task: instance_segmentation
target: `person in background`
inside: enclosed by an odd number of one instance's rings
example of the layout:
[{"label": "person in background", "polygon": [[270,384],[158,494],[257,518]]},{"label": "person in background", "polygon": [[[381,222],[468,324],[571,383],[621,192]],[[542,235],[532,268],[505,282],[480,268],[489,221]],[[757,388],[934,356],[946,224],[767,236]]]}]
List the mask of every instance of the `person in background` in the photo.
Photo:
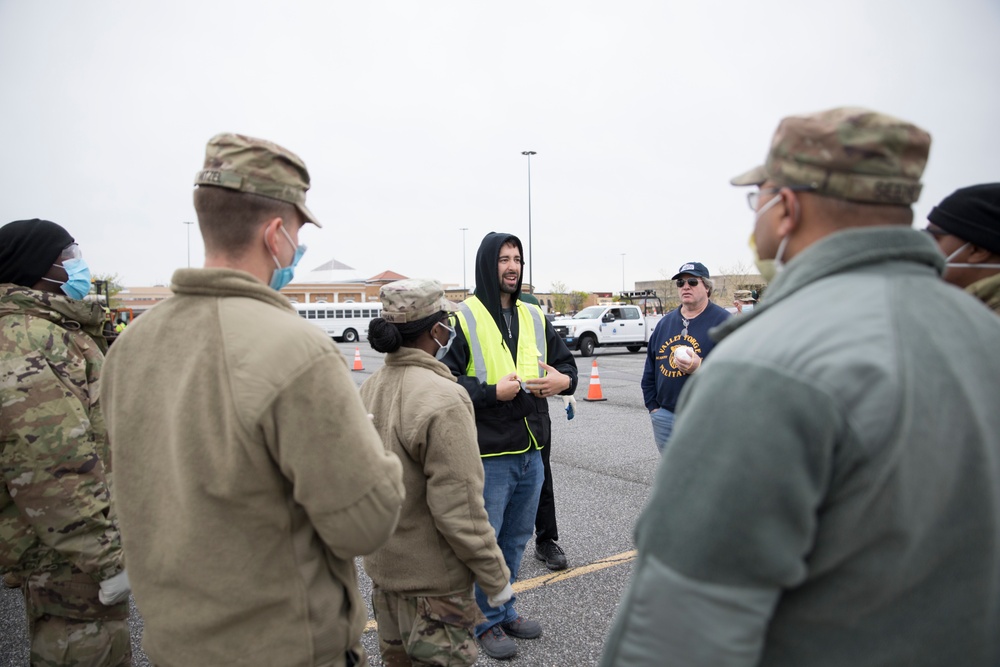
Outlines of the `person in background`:
[{"label": "person in background", "polygon": [[925,231],[932,235],[946,258],[944,280],[965,290],[982,301],[995,312],[1000,314],[1000,183],[988,183],[958,189],[930,211]]},{"label": "person in background", "polygon": [[403,464],[405,499],[397,531],[387,543],[364,559],[364,566],[373,583],[372,599],[383,662],[388,667],[405,667],[411,665],[472,666],[478,655],[473,629],[483,619],[473,593],[474,580],[487,593],[489,606],[497,607],[513,597],[510,576],[485,509],[483,498],[484,473],[476,442],[474,410],[467,392],[457,384],[449,369],[437,359],[447,353],[457,333],[448,323],[448,313],[456,310],[438,281],[408,278],[381,287],[382,315],[370,322],[368,339],[373,349],[386,354],[385,365],[362,384],[361,395],[387,450],[397,455]]},{"label": "person in background", "polygon": [[681,392],[690,375],[696,372],[715,344],[708,334],[711,328],[720,324],[730,317],[730,313],[710,300],[713,287],[707,267],[699,262],[688,262],[681,266],[673,277],[680,297],[681,306],[668,313],[656,324],[647,347],[647,355],[640,385],[642,389],[645,407],[649,411],[656,447],[662,455],[672,434],[677,402]]},{"label": "person in background", "polygon": [[[564,551],[558,543],[559,539],[554,494],[554,487],[550,461],[552,440],[551,435],[551,420],[549,411],[538,413],[539,419],[544,422],[543,428],[539,429],[539,433],[548,435],[547,441],[541,443],[541,456],[543,464],[544,476],[535,519],[535,558],[543,562],[549,570],[558,571],[566,568],[568,564]],[[536,297],[530,293],[522,292],[518,299],[526,303],[540,306]]]},{"label": "person in background", "polygon": [[[477,253],[475,294],[458,306],[456,327],[458,337],[443,360],[468,392],[475,409],[478,442],[485,473],[484,498],[487,511],[513,582],[517,575],[525,547],[532,536],[544,474],[540,450],[549,439],[546,398],[557,395],[572,395],[578,381],[575,361],[565,344],[547,321],[539,307],[519,301],[522,278],[522,246],[516,235],[491,232],[485,236]],[[476,599],[486,619],[475,630],[483,651],[492,658],[505,659],[515,656],[518,647],[508,638],[535,639],[543,634],[540,622],[520,616],[515,608],[516,596],[496,609],[490,606],[484,591],[476,586]]]},{"label": "person in background", "polygon": [[737,290],[734,294],[734,300],[733,305],[738,313],[750,312],[753,310],[756,300],[753,296],[754,292],[750,290]]},{"label": "person in background", "polygon": [[128,606],[129,586],[118,525],[112,506],[112,466],[98,394],[106,345],[102,333],[104,314],[99,303],[84,300],[91,287],[89,268],[75,239],[60,225],[43,219],[13,221],[0,228],[0,509],[0,565],[5,585],[23,590],[30,637],[31,665],[119,666],[131,664]]},{"label": "person in background", "polygon": [[846,107],[784,118],[775,132],[765,163],[731,180],[734,185],[756,186],[747,199],[755,214],[754,234],[760,258],[775,260],[776,277],[753,314],[731,318],[712,334],[719,340],[709,363],[691,379],[679,406],[676,430],[635,530],[638,553],[630,583],[608,638],[601,664],[643,667],[937,666],[990,667],[1000,664],[1000,416],[995,401],[1000,392],[1000,319],[975,300],[940,281],[945,261],[929,236],[911,228],[931,135],[907,121],[866,109]]},{"label": "person in background", "polygon": [[208,141],[204,166],[195,179],[194,203],[205,248],[205,269],[177,269],[170,284],[174,295],[136,320],[109,351],[101,393],[117,470],[116,499],[136,603],[145,619],[143,646],[149,659],[161,667],[232,664],[350,667],[368,664],[360,639],[368,615],[358,587],[354,559],[384,545],[395,528],[404,494],[399,459],[383,448],[338,348],[320,329],[300,318],[279,290],[290,281],[305,249],[299,239],[305,223],[320,224],[304,203],[310,176],[299,156],[271,142],[236,134],[220,134]]}]

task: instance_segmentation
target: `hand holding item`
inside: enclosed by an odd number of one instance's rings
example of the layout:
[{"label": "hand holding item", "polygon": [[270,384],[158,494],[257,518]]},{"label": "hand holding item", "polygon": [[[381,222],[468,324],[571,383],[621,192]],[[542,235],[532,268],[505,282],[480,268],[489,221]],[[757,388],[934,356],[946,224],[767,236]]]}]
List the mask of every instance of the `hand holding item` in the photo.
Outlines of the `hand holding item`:
[{"label": "hand holding item", "polygon": [[131,591],[130,584],[126,569],[119,573],[99,583],[99,601],[106,606],[112,606],[124,601],[127,599]]},{"label": "hand holding item", "polygon": [[488,596],[487,601],[490,607],[496,608],[501,606],[510,600],[513,596],[514,592],[510,583],[508,582],[503,590],[497,594]]},{"label": "hand holding item", "polygon": [[701,359],[698,355],[694,353],[693,349],[687,346],[682,346],[674,349],[674,361],[679,370],[687,374],[693,373],[700,365]]},{"label": "hand holding item", "polygon": [[496,397],[498,401],[512,401],[521,389],[521,384],[515,373],[511,373],[500,379],[496,385]]}]

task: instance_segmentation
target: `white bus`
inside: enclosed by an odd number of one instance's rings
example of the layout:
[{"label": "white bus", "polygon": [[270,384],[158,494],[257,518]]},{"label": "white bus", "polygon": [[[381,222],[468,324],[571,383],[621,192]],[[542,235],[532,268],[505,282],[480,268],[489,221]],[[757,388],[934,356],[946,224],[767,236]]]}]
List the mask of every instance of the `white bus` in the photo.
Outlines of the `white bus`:
[{"label": "white bus", "polygon": [[300,316],[319,327],[335,340],[348,343],[352,343],[362,340],[367,340],[368,327],[371,320],[381,315],[382,306],[379,301],[369,303],[296,303],[292,304]]}]

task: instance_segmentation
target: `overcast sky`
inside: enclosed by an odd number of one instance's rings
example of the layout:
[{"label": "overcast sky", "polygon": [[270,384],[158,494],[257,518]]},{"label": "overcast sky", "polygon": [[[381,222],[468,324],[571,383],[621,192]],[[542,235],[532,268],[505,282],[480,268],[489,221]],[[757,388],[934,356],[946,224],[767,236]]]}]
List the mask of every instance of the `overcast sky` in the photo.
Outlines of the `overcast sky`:
[{"label": "overcast sky", "polygon": [[[313,176],[307,204],[326,226],[304,231],[303,271],[335,258],[370,276],[385,270],[463,284],[463,231],[470,288],[479,240],[489,231],[511,231],[528,243],[527,162],[521,151],[531,150],[532,269],[540,292],[559,281],[571,290],[618,291],[625,284],[670,276],[683,261],[702,260],[715,273],[752,261],[746,241],[753,225],[744,190],[728,186],[728,178],[762,162],[777,122],[786,115],[844,105],[865,106],[916,122],[934,137],[923,195],[914,208],[919,227],[930,208],[959,186],[1000,180],[1000,6],[998,0],[679,1],[342,2],[202,1],[141,2],[0,0],[0,135],[5,153],[0,163],[0,223],[37,216],[59,222],[77,238],[94,273],[116,273],[130,286],[167,284],[174,269],[187,265],[187,220],[193,220],[192,185],[211,135],[230,130],[272,140],[300,154]],[[191,265],[202,265],[203,247],[195,226],[190,239]]]}]

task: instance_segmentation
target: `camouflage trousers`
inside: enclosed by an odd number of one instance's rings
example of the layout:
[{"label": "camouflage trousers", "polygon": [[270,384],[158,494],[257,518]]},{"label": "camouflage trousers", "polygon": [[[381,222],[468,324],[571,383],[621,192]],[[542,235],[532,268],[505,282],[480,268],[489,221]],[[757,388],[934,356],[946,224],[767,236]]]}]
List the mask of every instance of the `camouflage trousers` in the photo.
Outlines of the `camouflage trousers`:
[{"label": "camouflage trousers", "polygon": [[440,667],[466,667],[475,663],[478,656],[478,649],[473,632],[474,625],[484,621],[471,589],[467,594],[435,597],[407,596],[373,587],[372,598],[373,609],[378,626],[379,648],[385,667],[435,666]]},{"label": "camouflage trousers", "polygon": [[117,667],[131,665],[131,645],[128,621],[128,601],[107,608],[98,601],[99,586],[90,576],[79,572],[71,572],[67,566],[61,570],[31,573],[22,584],[31,641],[31,665],[49,667]]}]

